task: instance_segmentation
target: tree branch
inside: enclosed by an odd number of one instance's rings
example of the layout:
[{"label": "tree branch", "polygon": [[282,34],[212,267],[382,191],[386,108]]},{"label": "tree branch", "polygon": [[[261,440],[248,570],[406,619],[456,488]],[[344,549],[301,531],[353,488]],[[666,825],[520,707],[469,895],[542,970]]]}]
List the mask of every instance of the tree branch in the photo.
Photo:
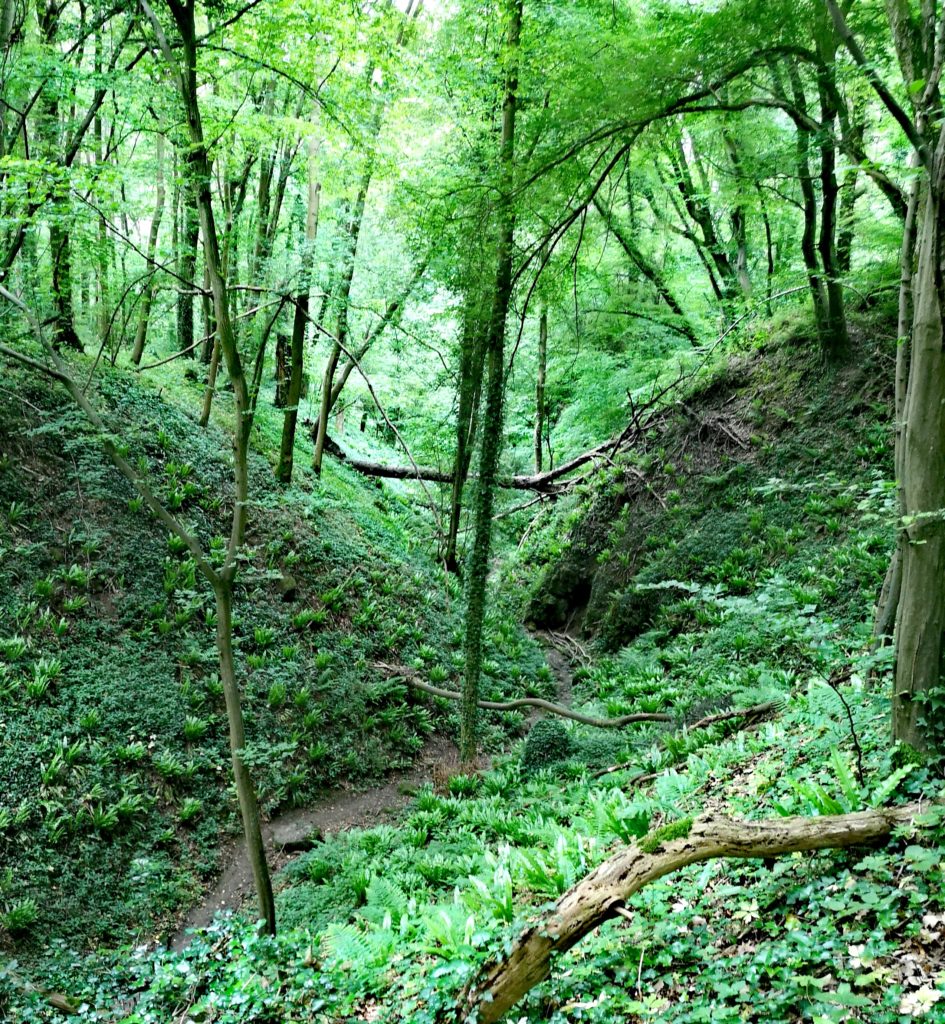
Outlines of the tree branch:
[{"label": "tree branch", "polygon": [[[520,698],[505,702],[482,700],[477,701],[477,705],[480,709],[508,712],[529,708],[533,708],[586,725],[597,728],[613,729],[640,722],[674,722],[673,716],[665,713],[635,713],[608,719],[597,718],[539,698]],[[461,693],[440,688],[423,682],[415,671],[406,666],[375,663],[374,667],[392,676],[402,677],[411,687],[434,696],[451,700],[460,701],[464,698]]]}]

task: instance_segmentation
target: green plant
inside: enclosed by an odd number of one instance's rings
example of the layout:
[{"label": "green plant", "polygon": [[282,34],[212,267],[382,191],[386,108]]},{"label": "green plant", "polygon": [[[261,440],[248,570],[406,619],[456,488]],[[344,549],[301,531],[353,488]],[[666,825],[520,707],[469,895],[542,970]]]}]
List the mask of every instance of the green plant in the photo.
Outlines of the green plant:
[{"label": "green plant", "polygon": [[304,609],[293,616],[292,621],[293,627],[298,630],[301,630],[322,625],[327,621],[327,612],[323,609]]},{"label": "green plant", "polygon": [[183,727],[183,733],[184,739],[188,742],[196,742],[203,738],[207,733],[209,729],[209,722],[202,718],[188,714],[185,719]]},{"label": "green plant", "polygon": [[260,650],[265,650],[272,646],[275,640],[276,636],[275,630],[269,627],[260,626],[255,628],[253,636],[255,644]]},{"label": "green plant", "polygon": [[12,935],[20,935],[29,930],[38,918],[38,903],[30,896],[15,903],[6,905],[0,915],[0,924]]},{"label": "green plant", "polygon": [[555,718],[546,718],[540,720],[533,725],[527,737],[522,757],[522,766],[525,771],[530,773],[549,767],[567,760],[572,754],[574,747],[570,733],[560,720]]},{"label": "green plant", "polygon": [[199,798],[189,797],[183,800],[180,806],[178,813],[179,820],[185,824],[190,824],[195,822],[203,813],[203,803]]}]

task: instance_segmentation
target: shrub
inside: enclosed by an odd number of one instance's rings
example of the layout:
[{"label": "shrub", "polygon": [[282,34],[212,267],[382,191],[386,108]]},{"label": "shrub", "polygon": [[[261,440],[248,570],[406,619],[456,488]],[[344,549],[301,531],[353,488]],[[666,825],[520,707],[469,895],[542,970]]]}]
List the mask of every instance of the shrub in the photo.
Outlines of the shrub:
[{"label": "shrub", "polygon": [[568,730],[560,720],[552,718],[539,720],[531,729],[526,740],[522,761],[522,766],[526,773],[531,774],[542,769],[569,760],[574,750],[574,742]]}]

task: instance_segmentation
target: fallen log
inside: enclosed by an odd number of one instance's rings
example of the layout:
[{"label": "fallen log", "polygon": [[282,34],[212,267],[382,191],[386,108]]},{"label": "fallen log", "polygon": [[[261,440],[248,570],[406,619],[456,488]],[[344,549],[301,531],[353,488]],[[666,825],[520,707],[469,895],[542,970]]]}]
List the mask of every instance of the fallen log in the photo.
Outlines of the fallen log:
[{"label": "fallen log", "polygon": [[[534,708],[596,728],[620,728],[630,724],[642,722],[674,722],[673,716],[665,713],[635,713],[613,718],[603,719],[581,713],[569,708],[538,698],[519,698],[505,702],[482,700],[477,701],[477,705],[480,709],[499,711],[514,711],[526,708]],[[374,667],[388,675],[402,677],[411,687],[437,697],[458,701],[462,700],[462,693],[437,687],[422,681],[414,670],[406,666],[375,662]]]},{"label": "fallen log", "polygon": [[836,816],[779,818],[760,821],[739,821],[710,815],[681,821],[653,831],[633,844],[624,847],[579,882],[520,934],[504,957],[488,961],[464,989],[455,1011],[458,1021],[494,1024],[535,986],[549,976],[552,958],[566,951],[607,920],[617,916],[630,916],[626,901],[647,884],[688,865],[719,858],[764,859],[798,852],[843,848],[887,839],[896,827],[908,823],[922,811],[922,804],[912,803],[898,807],[877,809]]}]

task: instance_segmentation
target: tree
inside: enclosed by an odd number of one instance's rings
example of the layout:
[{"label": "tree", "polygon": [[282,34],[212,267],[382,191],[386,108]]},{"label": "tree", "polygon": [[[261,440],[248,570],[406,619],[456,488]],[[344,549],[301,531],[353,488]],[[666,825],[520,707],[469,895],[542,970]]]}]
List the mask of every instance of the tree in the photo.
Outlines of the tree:
[{"label": "tree", "polygon": [[274,901],[261,829],[259,805],[250,773],[242,758],[245,740],[239,685],[236,675],[232,635],[233,586],[236,575],[238,554],[245,538],[249,490],[248,454],[252,419],[250,393],[231,323],[228,291],[221,261],[210,187],[211,177],[199,103],[197,76],[197,41],[194,0],[168,0],[168,6],[181,39],[182,61],[178,61],[161,24],[146,0],[139,0],[153,31],[165,60],[177,84],[190,135],[189,166],[203,242],[204,256],[213,299],[217,338],[233,391],[234,413],[234,506],[230,536],[223,567],[211,575],[204,571],[215,593],[217,617],[217,644],[221,679],[226,703],[232,763],[248,856],[252,867],[260,913],[268,931],[274,934],[276,925]]},{"label": "tree", "polygon": [[505,7],[506,33],[503,63],[507,69],[503,103],[497,211],[498,234],[495,279],[484,349],[486,367],[485,404],[479,460],[479,471],[474,510],[474,538],[468,566],[467,603],[464,647],[465,663],[460,744],[460,757],[463,762],[472,763],[477,755],[479,685],[482,663],[482,642],[490,554],[494,495],[502,442],[505,375],[505,330],[511,296],[515,211],[513,192],[519,49],[524,0],[507,0]]},{"label": "tree", "polygon": [[[897,363],[896,466],[900,500],[899,542],[894,557],[893,576],[899,575],[898,596],[886,595],[896,608],[893,738],[920,749],[927,749],[941,728],[927,700],[942,681],[942,660],[945,649],[945,461],[945,289],[940,252],[945,234],[945,128],[936,116],[942,99],[939,88],[945,54],[937,41],[942,27],[933,7],[924,6],[917,16],[906,3],[888,4],[888,24],[911,114],[899,103],[862,48],[836,0],[824,0],[838,34],[853,59],[914,148],[919,172],[918,187],[911,197],[901,258],[899,359]],[[916,226],[913,256],[911,226],[914,218]]]}]

